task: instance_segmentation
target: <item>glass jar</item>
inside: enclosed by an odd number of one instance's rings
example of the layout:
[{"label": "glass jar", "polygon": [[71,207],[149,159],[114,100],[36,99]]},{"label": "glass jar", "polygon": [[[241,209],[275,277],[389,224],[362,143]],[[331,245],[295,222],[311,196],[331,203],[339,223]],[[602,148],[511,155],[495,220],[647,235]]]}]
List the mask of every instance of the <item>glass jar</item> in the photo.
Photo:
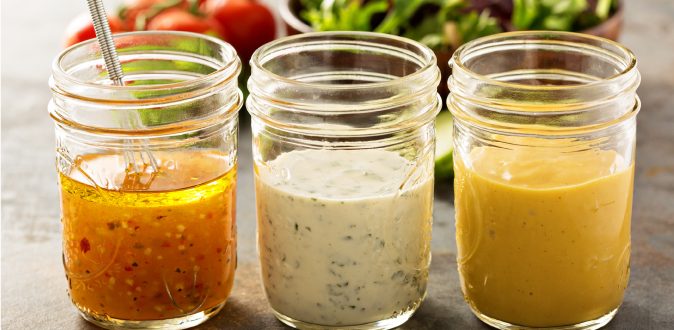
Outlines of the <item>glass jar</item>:
[{"label": "glass jar", "polygon": [[288,325],[299,328],[331,328],[386,329],[402,324],[413,314],[425,296],[430,256],[433,193],[434,119],[442,104],[436,91],[440,75],[433,52],[421,44],[400,37],[374,33],[333,32],[306,34],[280,39],[261,47],[251,59],[252,74],[249,83],[250,96],[247,105],[252,121],[258,231],[258,248],[266,296],[277,318]]},{"label": "glass jar", "polygon": [[539,31],[500,34],[476,40],[461,47],[450,61],[452,72],[448,105],[455,118],[454,146],[456,227],[458,251],[457,260],[463,293],[473,311],[481,320],[497,328],[534,328],[595,329],[610,321],[621,304],[629,276],[631,207],[633,190],[636,115],[641,105],[635,93],[640,80],[634,55],[627,48],[608,40],[581,34]]},{"label": "glass jar", "polygon": [[56,124],[56,145],[63,232],[63,260],[71,300],[85,319],[105,328],[187,328],[203,322],[221,309],[232,288],[236,261],[235,195],[238,111],[242,105],[242,97],[236,81],[242,67],[234,49],[226,43],[203,35],[175,32],[141,32],[114,35],[125,77],[125,86],[113,86],[107,78],[98,44],[94,40],[78,44],[62,52],[54,63],[50,85],[54,95],[48,109]]}]

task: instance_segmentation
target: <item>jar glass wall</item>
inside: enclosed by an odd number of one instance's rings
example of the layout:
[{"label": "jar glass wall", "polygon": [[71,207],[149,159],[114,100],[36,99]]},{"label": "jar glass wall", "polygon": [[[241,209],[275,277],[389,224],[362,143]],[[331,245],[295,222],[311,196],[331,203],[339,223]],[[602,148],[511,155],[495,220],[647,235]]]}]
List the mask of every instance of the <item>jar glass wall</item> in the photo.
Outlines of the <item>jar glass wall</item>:
[{"label": "jar glass wall", "polygon": [[247,107],[252,116],[258,232],[258,248],[265,292],[275,315],[286,324],[300,328],[391,328],[403,323],[413,314],[425,296],[430,255],[433,191],[434,119],[441,106],[436,90],[440,75],[431,50],[411,40],[383,34],[350,32],[310,33],[281,39],[264,46],[256,52],[251,61],[252,70]]},{"label": "jar glass wall", "polygon": [[639,78],[635,58],[630,51],[613,42],[595,37],[563,32],[517,32],[497,35],[476,40],[460,48],[450,62],[453,71],[449,81],[450,93],[448,105],[455,118],[455,196],[458,255],[457,260],[464,295],[476,315],[488,324],[500,328],[597,328],[609,322],[621,304],[629,275],[631,210],[633,186],[636,115],[640,104],[636,94]]},{"label": "jar glass wall", "polygon": [[113,86],[109,83],[97,43],[93,40],[67,49],[56,59],[50,84],[54,95],[48,109],[56,124],[57,161],[63,231],[63,259],[71,300],[85,319],[105,328],[186,328],[203,322],[222,308],[232,288],[236,261],[235,196],[238,111],[243,104],[237,82],[241,64],[232,47],[216,39],[197,34],[173,32],[143,32],[114,35],[125,77],[125,86]]}]

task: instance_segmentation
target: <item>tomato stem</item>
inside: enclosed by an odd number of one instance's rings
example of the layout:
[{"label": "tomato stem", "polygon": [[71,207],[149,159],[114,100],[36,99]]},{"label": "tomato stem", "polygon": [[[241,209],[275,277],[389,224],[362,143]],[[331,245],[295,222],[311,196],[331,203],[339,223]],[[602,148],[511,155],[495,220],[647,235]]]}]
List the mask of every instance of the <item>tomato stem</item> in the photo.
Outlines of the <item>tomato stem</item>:
[{"label": "tomato stem", "polygon": [[178,6],[182,4],[182,0],[169,0],[162,2],[158,3],[150,7],[146,13],[139,14],[136,18],[134,25],[134,30],[138,31],[145,30],[149,21],[156,16],[165,10]]}]

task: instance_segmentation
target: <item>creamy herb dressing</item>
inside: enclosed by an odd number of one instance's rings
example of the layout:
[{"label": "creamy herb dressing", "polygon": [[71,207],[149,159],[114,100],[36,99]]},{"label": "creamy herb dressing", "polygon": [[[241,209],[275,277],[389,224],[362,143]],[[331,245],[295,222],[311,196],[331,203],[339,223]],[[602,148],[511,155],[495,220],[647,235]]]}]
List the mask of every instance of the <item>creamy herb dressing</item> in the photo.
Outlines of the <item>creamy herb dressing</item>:
[{"label": "creamy herb dressing", "polygon": [[257,168],[256,187],[258,223],[258,244],[265,290],[272,308],[277,312],[293,319],[307,323],[330,326],[364,324],[393,318],[403,313],[414,311],[425,295],[430,258],[433,188],[432,176],[428,174],[413,184],[402,184],[413,169],[413,164],[396,153],[380,150],[305,150],[285,153]]}]

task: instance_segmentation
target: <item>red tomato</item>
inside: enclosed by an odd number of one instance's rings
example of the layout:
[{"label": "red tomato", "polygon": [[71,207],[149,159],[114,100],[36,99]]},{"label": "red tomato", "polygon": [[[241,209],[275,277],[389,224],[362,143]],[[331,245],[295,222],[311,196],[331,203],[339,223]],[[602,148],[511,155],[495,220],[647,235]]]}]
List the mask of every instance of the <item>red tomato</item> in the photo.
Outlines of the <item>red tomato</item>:
[{"label": "red tomato", "polygon": [[[96,38],[94,27],[90,17],[89,13],[82,13],[70,22],[66,30],[66,35],[65,46],[67,47],[80,42],[91,39]],[[121,21],[115,16],[108,15],[108,18],[111,32],[114,33],[123,31]]]},{"label": "red tomato", "polygon": [[185,31],[206,34],[221,38],[225,38],[225,33],[217,21],[211,18],[202,18],[194,15],[180,8],[172,8],[163,11],[151,19],[147,25],[147,30],[168,30]]},{"label": "red tomato", "polygon": [[248,60],[256,49],[262,45],[274,39],[276,34],[276,25],[272,14],[267,7],[254,1],[248,0],[208,0],[205,4],[206,12],[214,17],[222,26],[227,34],[226,40],[236,49],[238,54],[244,61]]},{"label": "red tomato", "polygon": [[197,11],[199,7],[205,0],[127,0],[120,8],[117,15],[122,19],[124,28],[129,31],[146,30],[148,21],[157,15],[166,10],[173,8],[180,8],[189,11]]}]

